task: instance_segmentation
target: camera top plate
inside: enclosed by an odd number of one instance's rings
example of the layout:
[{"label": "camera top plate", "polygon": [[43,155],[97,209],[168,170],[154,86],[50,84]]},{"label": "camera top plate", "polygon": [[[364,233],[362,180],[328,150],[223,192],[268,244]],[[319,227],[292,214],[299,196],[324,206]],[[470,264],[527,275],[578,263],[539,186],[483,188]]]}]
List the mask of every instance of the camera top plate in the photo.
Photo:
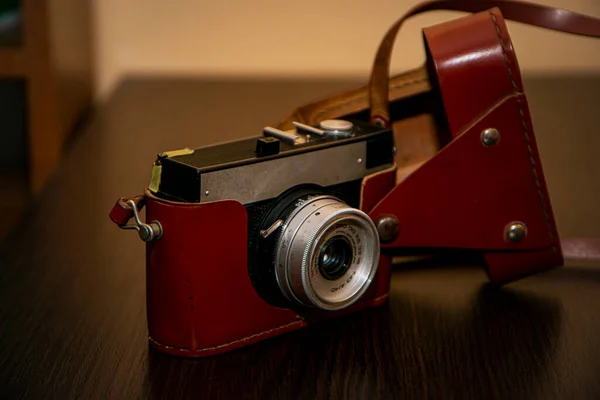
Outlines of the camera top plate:
[{"label": "camera top plate", "polygon": [[325,186],[361,178],[369,174],[392,165],[395,151],[392,131],[366,122],[354,120],[331,120],[312,127],[295,122],[296,128],[285,132],[269,127],[265,127],[263,136],[249,138],[217,144],[191,150],[189,149],[159,154],[154,164],[150,189],[158,195],[172,200],[194,202],[202,202],[229,199],[234,199],[246,203],[265,199],[278,194],[277,190],[284,189],[296,183],[317,183]]}]

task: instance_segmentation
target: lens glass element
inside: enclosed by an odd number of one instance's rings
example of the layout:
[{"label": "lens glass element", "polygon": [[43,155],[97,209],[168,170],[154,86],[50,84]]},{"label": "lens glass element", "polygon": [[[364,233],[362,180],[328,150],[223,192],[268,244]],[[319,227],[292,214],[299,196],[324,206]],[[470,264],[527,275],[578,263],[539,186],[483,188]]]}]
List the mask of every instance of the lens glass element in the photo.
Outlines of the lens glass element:
[{"label": "lens glass element", "polygon": [[348,239],[343,236],[337,236],[328,240],[322,248],[320,252],[319,263],[319,270],[325,279],[331,280],[335,280],[346,273],[352,262],[352,246]]}]

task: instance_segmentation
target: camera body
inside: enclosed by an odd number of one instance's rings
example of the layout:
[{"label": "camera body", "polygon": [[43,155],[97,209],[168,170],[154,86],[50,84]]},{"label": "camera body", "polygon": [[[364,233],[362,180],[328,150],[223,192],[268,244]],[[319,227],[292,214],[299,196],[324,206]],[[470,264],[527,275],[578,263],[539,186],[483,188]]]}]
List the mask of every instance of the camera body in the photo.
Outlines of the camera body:
[{"label": "camera body", "polygon": [[187,149],[160,154],[154,164],[151,182],[145,193],[146,221],[160,226],[160,238],[147,241],[147,312],[150,342],[155,348],[168,353],[193,357],[221,353],[323,320],[382,304],[388,297],[391,257],[381,254],[378,232],[368,213],[381,196],[393,187],[395,177],[393,132],[359,121],[330,120],[316,126],[306,126],[287,131],[266,128],[263,136],[192,150]]}]

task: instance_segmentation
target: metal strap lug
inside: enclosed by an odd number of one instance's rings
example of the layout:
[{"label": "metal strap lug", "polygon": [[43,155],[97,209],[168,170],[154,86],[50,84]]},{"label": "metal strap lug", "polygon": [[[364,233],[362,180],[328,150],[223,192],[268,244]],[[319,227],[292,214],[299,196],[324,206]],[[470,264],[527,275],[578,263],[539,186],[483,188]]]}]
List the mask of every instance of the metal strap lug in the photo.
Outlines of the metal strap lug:
[{"label": "metal strap lug", "polygon": [[163,234],[163,229],[161,224],[157,221],[153,221],[149,224],[143,223],[140,219],[138,210],[134,201],[129,199],[126,203],[132,208],[133,216],[135,221],[135,225],[127,225],[121,226],[122,229],[129,230],[136,230],[141,240],[145,242],[149,242],[160,239]]}]

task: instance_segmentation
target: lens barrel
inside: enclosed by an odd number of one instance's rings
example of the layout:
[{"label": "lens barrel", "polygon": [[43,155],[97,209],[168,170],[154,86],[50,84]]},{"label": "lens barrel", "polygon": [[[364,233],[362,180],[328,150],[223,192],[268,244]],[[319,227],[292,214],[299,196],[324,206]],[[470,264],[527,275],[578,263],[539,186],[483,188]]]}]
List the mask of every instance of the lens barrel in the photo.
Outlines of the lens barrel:
[{"label": "lens barrel", "polygon": [[345,308],[357,301],[367,290],[377,270],[379,259],[379,242],[377,230],[370,218],[363,212],[349,206],[337,198],[327,195],[320,195],[297,201],[283,224],[274,250],[275,272],[277,282],[282,293],[289,301],[326,310],[337,310]]}]

